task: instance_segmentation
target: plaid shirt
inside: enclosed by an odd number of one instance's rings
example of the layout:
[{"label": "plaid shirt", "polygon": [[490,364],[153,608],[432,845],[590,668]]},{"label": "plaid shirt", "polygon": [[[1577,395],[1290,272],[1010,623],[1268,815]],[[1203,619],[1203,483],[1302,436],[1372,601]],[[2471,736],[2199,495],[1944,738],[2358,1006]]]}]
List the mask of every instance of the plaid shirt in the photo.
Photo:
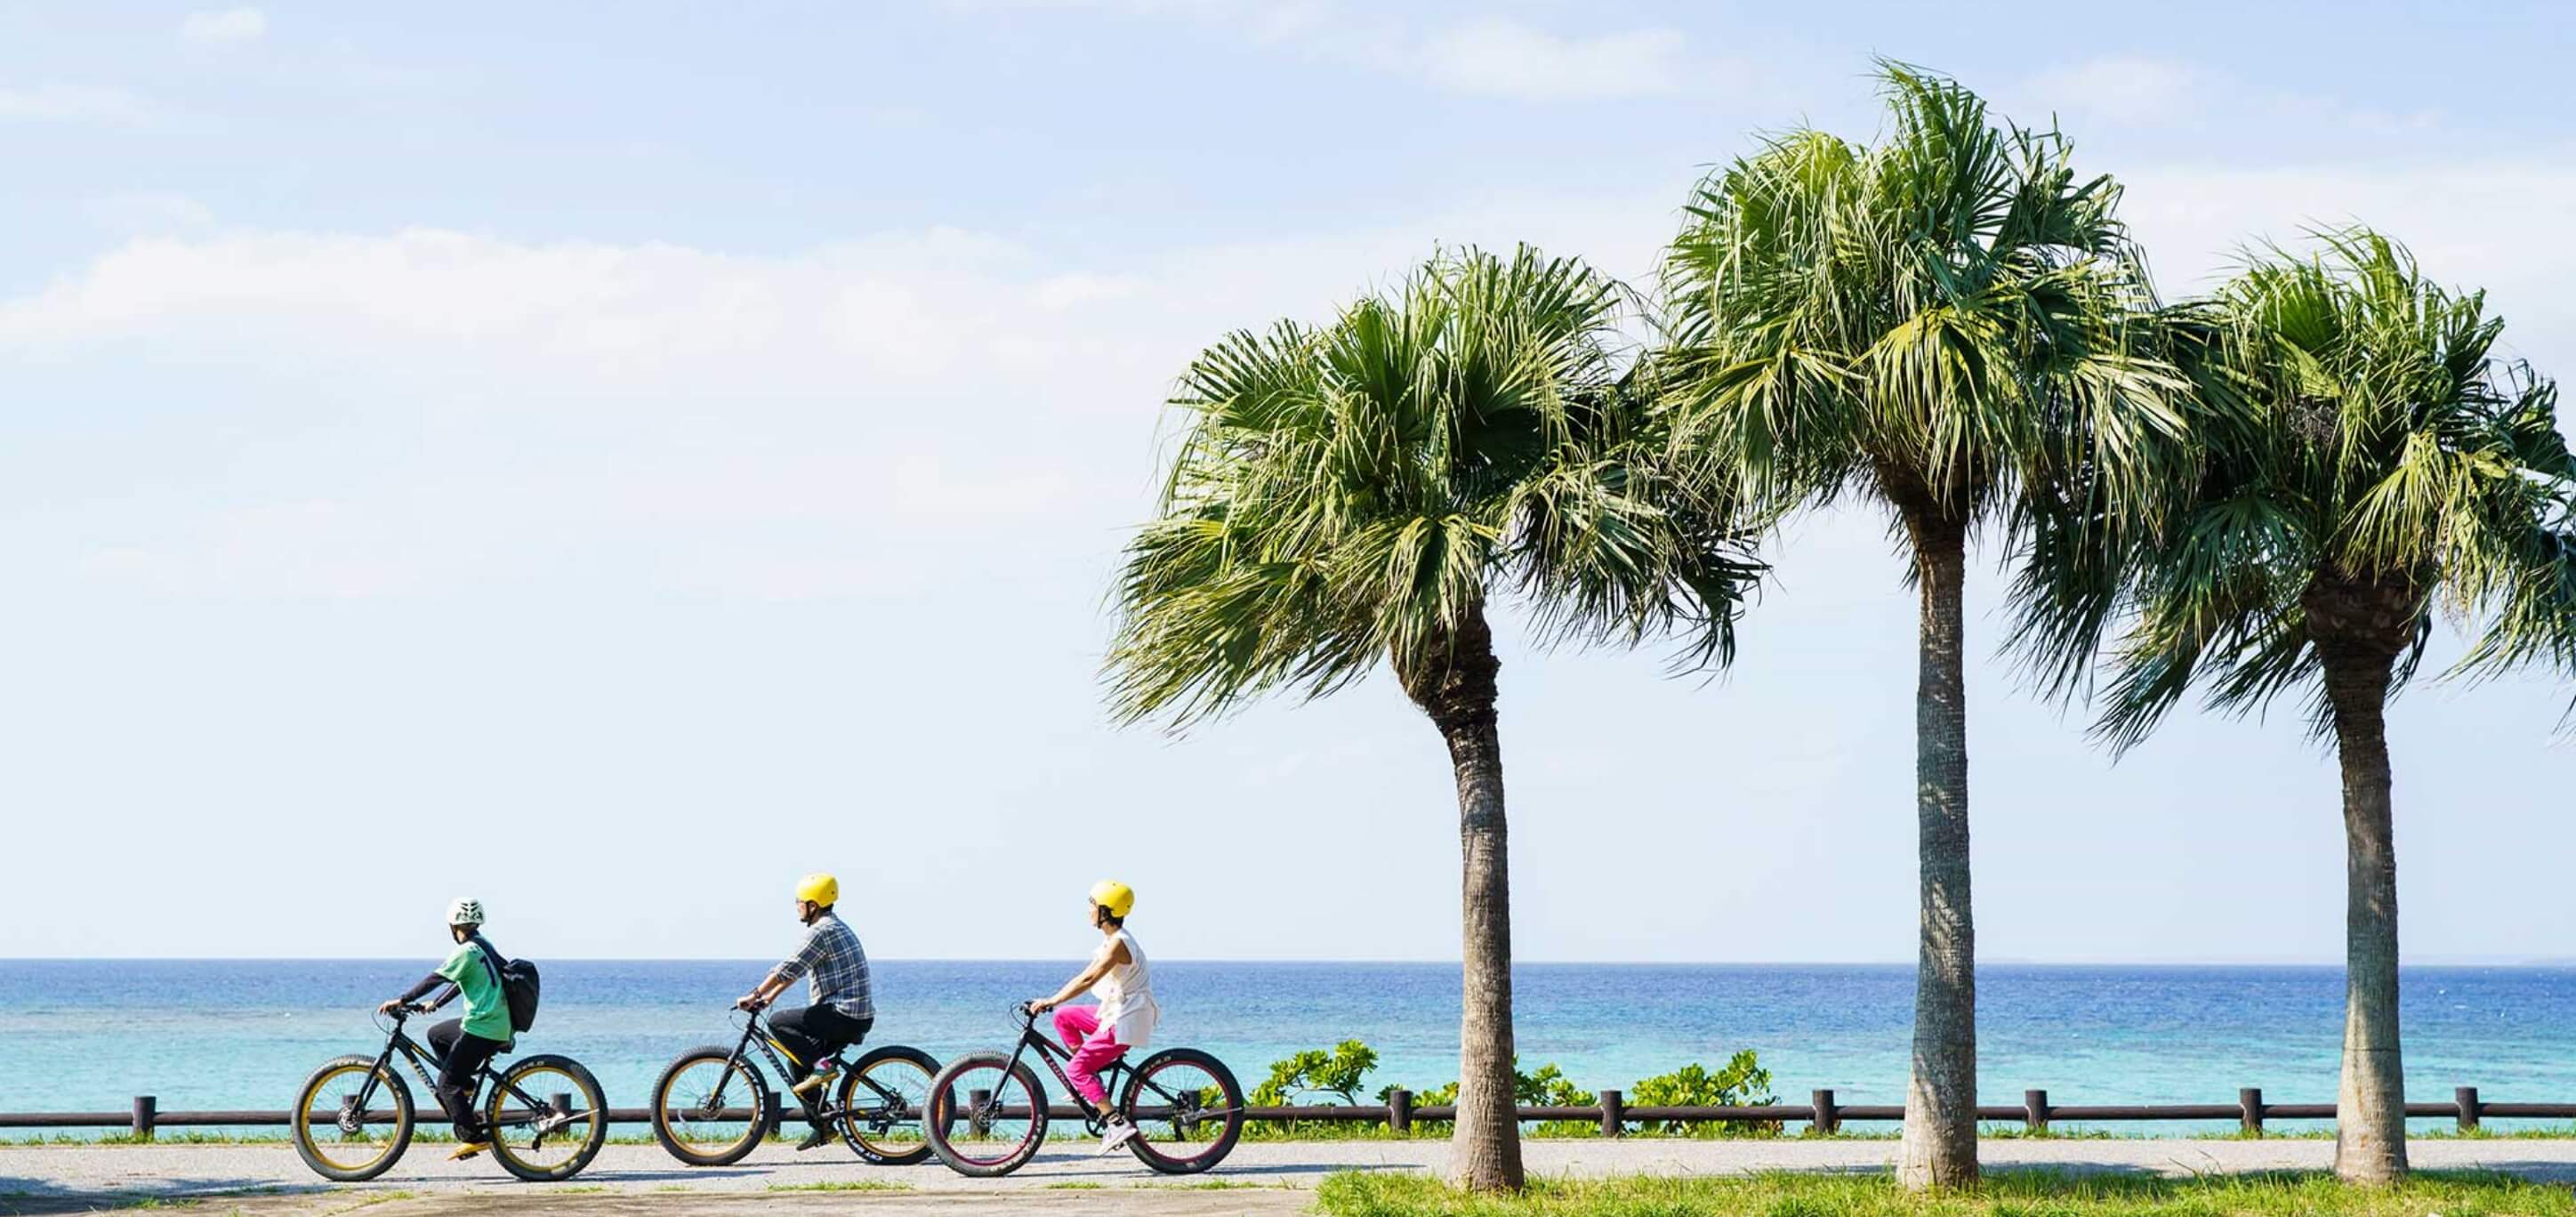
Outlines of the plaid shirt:
[{"label": "plaid shirt", "polygon": [[775,974],[789,981],[808,976],[810,1004],[827,1005],[852,1018],[873,1018],[870,970],[857,934],[834,914],[824,913],[810,925],[796,953],[776,967]]}]

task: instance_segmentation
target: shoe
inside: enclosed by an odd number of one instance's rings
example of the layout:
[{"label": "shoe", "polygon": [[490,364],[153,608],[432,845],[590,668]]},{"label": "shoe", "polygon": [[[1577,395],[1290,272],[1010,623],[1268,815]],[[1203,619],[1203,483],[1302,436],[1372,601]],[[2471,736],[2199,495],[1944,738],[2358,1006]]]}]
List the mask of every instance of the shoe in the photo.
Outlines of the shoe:
[{"label": "shoe", "polygon": [[460,1161],[475,1157],[485,1152],[489,1147],[488,1142],[471,1141],[460,1144],[449,1156],[449,1161]]},{"label": "shoe", "polygon": [[834,1132],[828,1127],[817,1127],[806,1136],[796,1147],[797,1152],[803,1152],[817,1148],[830,1143],[834,1138]]},{"label": "shoe", "polygon": [[1104,1132],[1101,1145],[1096,1155],[1105,1155],[1115,1152],[1140,1135],[1141,1130],[1134,1124],[1121,1120],[1110,1124]]}]

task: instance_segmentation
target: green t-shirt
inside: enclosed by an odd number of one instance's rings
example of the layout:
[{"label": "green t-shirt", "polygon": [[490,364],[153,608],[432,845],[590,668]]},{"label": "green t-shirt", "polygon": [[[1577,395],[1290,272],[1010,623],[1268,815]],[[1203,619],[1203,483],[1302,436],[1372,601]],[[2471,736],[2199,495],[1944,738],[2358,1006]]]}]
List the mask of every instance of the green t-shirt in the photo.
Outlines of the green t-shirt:
[{"label": "green t-shirt", "polygon": [[465,1033],[507,1044],[514,1038],[509,1009],[497,976],[497,962],[491,962],[482,949],[471,940],[459,946],[437,970],[439,975],[460,986],[467,1010],[461,1026]]}]

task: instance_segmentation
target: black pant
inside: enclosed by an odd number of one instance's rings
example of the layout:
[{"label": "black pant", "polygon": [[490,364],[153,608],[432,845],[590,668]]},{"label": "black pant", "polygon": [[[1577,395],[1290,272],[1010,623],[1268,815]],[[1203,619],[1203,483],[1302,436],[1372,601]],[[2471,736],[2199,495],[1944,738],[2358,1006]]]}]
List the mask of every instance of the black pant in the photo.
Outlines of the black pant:
[{"label": "black pant", "polygon": [[478,1143],[488,1140],[477,1114],[471,1109],[478,1071],[508,1044],[463,1032],[462,1019],[451,1019],[430,1027],[426,1037],[429,1046],[443,1061],[433,1093],[452,1122],[459,1141]]},{"label": "black pant", "polygon": [[769,1023],[776,1040],[788,1052],[792,1083],[803,1080],[819,1062],[847,1046],[861,1041],[873,1025],[873,1018],[852,1018],[829,1006],[815,1006],[778,1011],[770,1016]]}]

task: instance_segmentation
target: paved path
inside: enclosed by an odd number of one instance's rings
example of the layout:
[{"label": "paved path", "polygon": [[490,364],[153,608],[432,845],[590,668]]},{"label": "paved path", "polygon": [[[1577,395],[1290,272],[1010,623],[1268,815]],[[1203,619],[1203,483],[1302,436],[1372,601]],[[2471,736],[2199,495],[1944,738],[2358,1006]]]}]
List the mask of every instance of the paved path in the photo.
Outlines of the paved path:
[{"label": "paved path", "polygon": [[[1447,1144],[1439,1141],[1248,1142],[1212,1175],[1178,1180],[1154,1175],[1128,1156],[1093,1158],[1085,1148],[1046,1153],[1006,1180],[969,1180],[934,1164],[902,1168],[869,1167],[845,1153],[799,1155],[783,1145],[766,1146],[735,1167],[689,1169],[651,1145],[609,1145],[574,1185],[518,1184],[488,1162],[447,1163],[443,1145],[419,1144],[387,1175],[366,1184],[332,1187],[310,1174],[285,1144],[199,1146],[0,1147],[0,1213],[68,1212],[150,1197],[202,1197],[201,1213],[328,1213],[369,1201],[368,1217],[448,1212],[567,1209],[568,1190],[590,1197],[580,1207],[593,1214],[684,1211],[728,1213],[782,1208],[960,1216],[1013,1212],[1148,1213],[1164,1217],[1304,1211],[1307,1190],[1336,1170],[1426,1171],[1442,1167]],[[1527,1140],[1524,1154],[1533,1175],[1718,1174],[1764,1170],[1877,1171],[1890,1167],[1898,1147],[1893,1140],[1680,1141]],[[2334,1146],[2329,1140],[1988,1140],[1979,1149],[1988,1170],[2027,1167],[2178,1175],[2329,1168]],[[2418,1169],[2490,1169],[2576,1183],[2576,1139],[2413,1141],[2409,1155]]]}]

